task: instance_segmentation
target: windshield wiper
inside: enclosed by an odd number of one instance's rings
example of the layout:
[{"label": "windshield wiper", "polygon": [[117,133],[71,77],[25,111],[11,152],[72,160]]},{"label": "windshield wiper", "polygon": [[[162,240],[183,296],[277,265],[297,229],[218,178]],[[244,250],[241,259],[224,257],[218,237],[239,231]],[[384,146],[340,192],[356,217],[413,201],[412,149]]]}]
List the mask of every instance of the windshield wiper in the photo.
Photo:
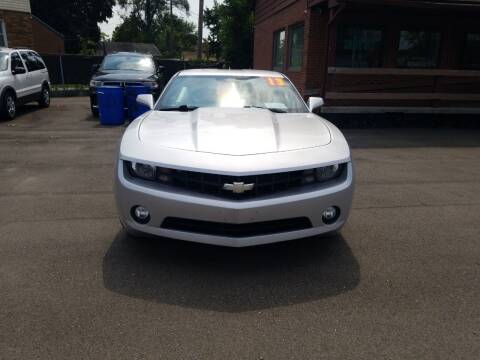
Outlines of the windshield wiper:
[{"label": "windshield wiper", "polygon": [[254,106],[250,105],[251,106],[244,106],[244,108],[252,108],[261,109],[270,110],[271,112],[278,113],[287,113],[287,111],[282,109],[276,108],[270,108],[258,106]]},{"label": "windshield wiper", "polygon": [[182,105],[177,107],[160,108],[160,111],[171,111],[188,112],[193,111],[199,108],[195,106]]}]

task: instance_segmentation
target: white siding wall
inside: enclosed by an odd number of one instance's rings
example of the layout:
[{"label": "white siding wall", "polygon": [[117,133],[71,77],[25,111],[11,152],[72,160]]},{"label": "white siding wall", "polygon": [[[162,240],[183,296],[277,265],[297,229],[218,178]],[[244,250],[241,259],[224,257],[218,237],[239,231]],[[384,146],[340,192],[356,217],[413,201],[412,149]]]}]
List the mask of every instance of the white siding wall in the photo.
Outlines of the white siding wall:
[{"label": "white siding wall", "polygon": [[29,0],[0,0],[0,10],[10,10],[15,11],[26,12],[31,13],[30,2]]}]

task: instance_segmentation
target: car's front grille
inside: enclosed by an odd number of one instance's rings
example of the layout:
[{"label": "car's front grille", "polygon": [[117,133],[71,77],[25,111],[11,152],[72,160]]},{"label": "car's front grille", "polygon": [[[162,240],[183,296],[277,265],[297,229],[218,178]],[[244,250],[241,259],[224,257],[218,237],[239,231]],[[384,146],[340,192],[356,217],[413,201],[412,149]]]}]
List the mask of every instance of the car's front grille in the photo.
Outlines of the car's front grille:
[{"label": "car's front grille", "polygon": [[[296,171],[280,173],[256,175],[250,176],[236,176],[177,170],[171,169],[157,168],[156,172],[157,176],[156,182],[166,186],[187,190],[193,192],[211,195],[222,198],[238,200],[248,199],[282,192],[302,186],[304,171]],[[131,168],[131,163],[127,162],[125,164],[126,171],[132,176],[135,176]],[[164,181],[166,177],[169,181]]]},{"label": "car's front grille", "polygon": [[196,192],[204,193],[226,198],[240,199],[263,196],[288,190],[302,185],[303,171],[299,171],[251,176],[235,176],[214,174],[186,171],[173,171],[171,176],[172,178],[172,185]]},{"label": "car's front grille", "polygon": [[[277,173],[246,176],[236,176],[171,169],[156,167],[156,178],[155,182],[170,187],[187,190],[196,193],[206,194],[221,198],[237,200],[245,200],[275,194],[283,193],[303,187],[310,187],[316,183],[305,184],[305,170]],[[133,177],[137,177],[134,173],[130,162],[125,162],[125,171]],[[346,166],[342,163],[341,170],[337,176],[338,178],[344,173]],[[312,168],[310,176],[314,176]]]},{"label": "car's front grille", "polygon": [[141,86],[145,85],[144,83],[140,82],[134,82],[116,81],[106,81],[101,84],[104,86],[115,86],[119,87],[136,86]]},{"label": "car's front grille", "polygon": [[167,217],[160,226],[165,229],[193,233],[215,236],[222,236],[238,238],[257,236],[269,235],[308,229],[312,228],[312,223],[307,217],[303,217],[263,222],[240,224],[224,223],[204,221],[185,219],[181,218]]}]

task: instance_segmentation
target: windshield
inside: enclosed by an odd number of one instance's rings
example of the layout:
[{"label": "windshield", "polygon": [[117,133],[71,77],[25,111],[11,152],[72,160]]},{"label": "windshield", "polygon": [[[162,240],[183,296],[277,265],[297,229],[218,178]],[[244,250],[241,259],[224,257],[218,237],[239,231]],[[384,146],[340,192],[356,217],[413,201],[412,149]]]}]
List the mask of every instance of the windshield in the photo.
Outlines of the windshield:
[{"label": "windshield", "polygon": [[193,110],[200,107],[243,108],[263,108],[282,113],[304,113],[309,112],[303,101],[289,81],[282,77],[253,77],[213,76],[178,76],[169,85],[162,96],[155,110]]},{"label": "windshield", "polygon": [[105,58],[102,65],[101,69],[106,71],[123,70],[149,72],[153,73],[155,69],[153,59],[147,56],[127,55],[110,55]]},{"label": "windshield", "polygon": [[8,54],[4,52],[0,52],[0,71],[4,71],[8,69]]}]

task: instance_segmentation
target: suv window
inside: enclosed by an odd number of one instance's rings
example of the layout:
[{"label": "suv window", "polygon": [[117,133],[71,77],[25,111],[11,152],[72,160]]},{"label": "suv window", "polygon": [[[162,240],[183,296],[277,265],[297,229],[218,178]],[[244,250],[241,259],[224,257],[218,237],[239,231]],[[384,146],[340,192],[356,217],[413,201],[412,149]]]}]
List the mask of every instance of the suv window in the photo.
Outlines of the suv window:
[{"label": "suv window", "polygon": [[32,55],[36,58],[38,65],[40,69],[45,69],[45,67],[46,67],[44,62],[42,58],[36,53],[32,53]]},{"label": "suv window", "polygon": [[21,52],[21,56],[25,62],[28,70],[30,72],[40,70],[45,68],[45,66],[43,62],[39,56],[32,52]]},{"label": "suv window", "polygon": [[2,52],[0,52],[0,71],[4,71],[8,69],[8,53]]},{"label": "suv window", "polygon": [[24,65],[18,53],[15,52],[11,54],[11,69],[13,70],[17,67],[24,67]]}]

